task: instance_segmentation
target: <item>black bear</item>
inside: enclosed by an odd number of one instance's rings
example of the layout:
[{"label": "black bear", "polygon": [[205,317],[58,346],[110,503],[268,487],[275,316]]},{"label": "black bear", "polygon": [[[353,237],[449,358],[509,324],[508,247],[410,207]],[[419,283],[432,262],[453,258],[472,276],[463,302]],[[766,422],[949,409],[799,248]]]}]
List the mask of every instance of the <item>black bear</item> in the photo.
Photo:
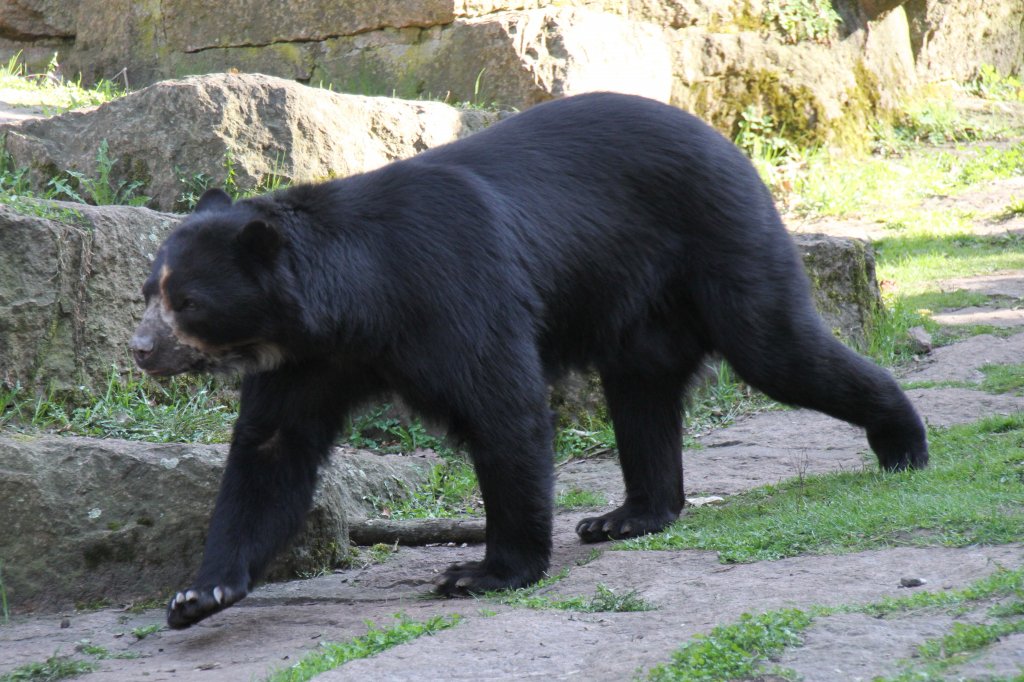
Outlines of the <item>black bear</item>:
[{"label": "black bear", "polygon": [[392,391],[429,417],[443,419],[470,450],[486,508],[486,549],[482,561],[451,565],[436,582],[438,592],[451,595],[522,586],[542,578],[551,550],[553,461],[548,385],[570,367],[594,367],[600,374],[617,441],[626,490],[625,504],[604,516],[582,519],[576,530],[585,543],[658,532],[679,515],[684,502],[681,460],[681,412],[684,390],[705,355],[718,351],[749,384],[786,403],[809,407],[865,428],[869,443],[886,471],[925,466],[928,456],[923,422],[890,374],[838,343],[816,315],[800,258],[753,166],[729,141],[696,118],[663,103],[605,92],[543,103],[464,139],[360,175],[234,202],[220,190],[210,190],[163,244],[143,289],[148,308],[131,344],[139,367],[155,375],[197,370],[236,370],[244,373],[238,418],[198,577],[169,604],[168,623],[184,628],[244,598],[271,559],[299,529],[310,505],[318,470],[352,406]]}]

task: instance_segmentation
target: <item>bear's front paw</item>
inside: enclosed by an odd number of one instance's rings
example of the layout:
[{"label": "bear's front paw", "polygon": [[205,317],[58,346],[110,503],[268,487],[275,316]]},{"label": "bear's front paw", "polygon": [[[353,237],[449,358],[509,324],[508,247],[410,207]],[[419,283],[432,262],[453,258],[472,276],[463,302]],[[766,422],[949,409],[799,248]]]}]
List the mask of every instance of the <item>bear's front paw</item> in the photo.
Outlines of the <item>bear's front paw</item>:
[{"label": "bear's front paw", "polygon": [[176,629],[184,629],[215,613],[219,612],[243,598],[247,593],[243,590],[220,585],[210,588],[192,588],[175,594],[169,604],[167,614],[167,622],[170,627]]},{"label": "bear's front paw", "polygon": [[677,513],[670,512],[658,513],[639,513],[621,506],[620,508],[601,516],[585,518],[578,523],[576,531],[581,540],[588,543],[631,538],[658,532],[664,529],[678,517]]},{"label": "bear's front paw", "polygon": [[478,562],[464,562],[451,565],[435,582],[435,591],[441,595],[451,597],[461,597],[475,595],[505,589],[522,587],[536,580],[525,575],[511,576],[500,575],[488,569],[483,561]]}]

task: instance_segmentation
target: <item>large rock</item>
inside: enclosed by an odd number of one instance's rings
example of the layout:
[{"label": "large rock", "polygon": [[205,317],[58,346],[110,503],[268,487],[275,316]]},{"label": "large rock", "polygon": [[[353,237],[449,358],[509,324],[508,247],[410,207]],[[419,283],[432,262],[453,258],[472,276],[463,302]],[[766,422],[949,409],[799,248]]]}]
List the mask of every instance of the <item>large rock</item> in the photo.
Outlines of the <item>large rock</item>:
[{"label": "large rock", "polygon": [[692,111],[730,135],[736,134],[739,114],[751,106],[759,114],[772,114],[782,135],[806,146],[827,143],[862,143],[870,122],[881,111],[893,108],[916,81],[905,12],[900,7],[869,23],[852,14],[843,26],[844,31],[827,44],[804,40],[792,45],[770,30],[709,31],[707,26],[697,25],[673,31],[675,78],[672,102]]},{"label": "large rock", "polygon": [[139,192],[151,197],[149,206],[167,211],[182,207],[181,197],[201,176],[219,187],[230,181],[240,188],[252,188],[278,179],[300,183],[363,172],[472,133],[496,119],[496,114],[461,110],[436,102],[417,102],[339,94],[270,76],[216,74],[159,83],[91,110],[0,127],[0,134],[6,134],[6,148],[16,165],[28,167],[32,181],[40,189],[63,170],[72,169],[91,177],[99,176],[97,152],[105,139],[112,163],[111,182],[140,182]]},{"label": "large rock", "polygon": [[74,38],[77,28],[77,6],[80,0],[0,0],[0,37],[30,42],[42,39]]},{"label": "large rock", "polygon": [[97,390],[104,385],[114,366],[124,370],[130,363],[126,345],[143,309],[141,288],[158,245],[180,217],[140,208],[117,206],[92,207],[79,204],[25,201],[16,205],[0,204],[0,383],[44,390],[51,387],[60,390],[86,385]]},{"label": "large rock", "polygon": [[325,52],[314,71],[314,78],[359,88],[397,89],[399,96],[425,96],[522,108],[550,98],[597,90],[608,90],[642,95],[667,102],[671,93],[672,57],[663,29],[652,24],[633,21],[623,16],[572,7],[548,7],[536,10],[499,12],[481,17],[462,19],[429,31],[386,32],[341,37],[324,42]]},{"label": "large rock", "polygon": [[[159,444],[79,438],[0,438],[0,515],[5,530],[0,536],[4,584],[9,602],[16,609],[59,608],[76,603],[115,602],[162,596],[188,584],[200,564],[208,522],[226,455],[226,446]],[[306,530],[271,572],[279,578],[319,572],[340,565],[348,556],[347,519],[368,515],[372,498],[393,496],[423,481],[431,460],[425,458],[377,455],[363,451],[339,448],[323,470]]]},{"label": "large rock", "polygon": [[816,307],[826,324],[837,337],[859,349],[865,347],[867,334],[882,304],[876,276],[874,254],[870,243],[861,240],[818,234],[795,234],[794,238],[812,285],[812,291]]},{"label": "large rock", "polygon": [[908,0],[904,6],[910,19],[910,36],[919,74],[923,80],[932,81],[949,79],[964,80],[975,76],[981,64],[991,64],[1004,74],[1021,73],[1024,68],[1024,4],[1018,0],[1011,2],[984,0]]},{"label": "large rock", "polygon": [[233,69],[270,74],[354,92],[524,107],[547,98],[594,89],[637,92],[694,110],[728,133],[735,133],[735,116],[751,103],[784,123],[787,134],[807,143],[864,143],[867,117],[891,106],[916,80],[972,77],[983,63],[992,63],[1005,73],[1019,70],[1024,56],[1024,6],[1017,0],[836,0],[832,4],[843,20],[830,32],[814,32],[815,43],[797,31],[785,34],[766,0],[488,0],[424,0],[418,3],[310,0],[292,3],[283,13],[256,0],[232,0],[227,4],[207,5],[190,0],[77,0],[77,14],[50,0],[9,0],[6,10],[0,4],[0,40],[29,54],[45,41],[57,41],[67,73],[83,72],[87,81],[118,76],[136,87],[163,79]]}]

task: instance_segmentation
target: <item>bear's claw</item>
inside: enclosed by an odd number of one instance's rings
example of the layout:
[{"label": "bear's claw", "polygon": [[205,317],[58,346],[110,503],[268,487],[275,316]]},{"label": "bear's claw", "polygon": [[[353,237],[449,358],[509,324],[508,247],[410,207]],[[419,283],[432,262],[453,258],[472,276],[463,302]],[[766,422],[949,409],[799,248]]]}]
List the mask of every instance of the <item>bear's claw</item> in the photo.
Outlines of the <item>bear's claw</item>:
[{"label": "bear's claw", "polygon": [[576,531],[581,540],[588,543],[631,538],[661,531],[677,518],[679,514],[668,512],[659,514],[649,513],[638,513],[621,506],[620,508],[601,516],[584,518],[576,525]]},{"label": "bear's claw", "polygon": [[225,586],[218,585],[211,588],[193,588],[183,591],[177,592],[170,601],[167,612],[167,622],[170,627],[176,629],[184,629],[228,607],[245,596],[246,592]]}]

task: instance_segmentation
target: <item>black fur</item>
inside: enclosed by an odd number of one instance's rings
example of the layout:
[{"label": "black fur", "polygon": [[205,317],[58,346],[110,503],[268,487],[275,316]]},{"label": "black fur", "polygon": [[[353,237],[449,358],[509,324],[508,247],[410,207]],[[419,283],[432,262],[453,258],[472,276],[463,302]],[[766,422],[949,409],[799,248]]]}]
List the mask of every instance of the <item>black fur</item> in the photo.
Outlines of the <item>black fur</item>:
[{"label": "black fur", "polygon": [[[395,392],[430,417],[445,419],[470,448],[487,510],[487,544],[483,561],[451,567],[437,584],[440,593],[453,594],[521,586],[540,579],[549,564],[552,505],[552,421],[546,401],[548,384],[570,367],[595,367],[601,375],[617,437],[627,497],[619,510],[579,523],[578,532],[588,542],[655,532],[677,517],[683,505],[680,413],[684,389],[706,353],[719,351],[746,381],[780,401],[813,408],[863,427],[885,470],[925,466],[928,448],[921,419],[889,374],[836,342],[814,311],[803,266],[755,169],[732,144],[699,120],[669,106],[628,95],[590,94],[542,104],[463,140],[365,174],[232,203],[218,190],[208,194],[162,247],[146,292],[175,338],[197,348],[203,359],[185,358],[178,366],[246,368],[240,414],[195,588],[170,604],[170,625],[184,628],[245,595],[273,556],[302,525],[318,471],[350,407],[385,392]],[[181,371],[172,363],[139,361],[154,373]]]}]

